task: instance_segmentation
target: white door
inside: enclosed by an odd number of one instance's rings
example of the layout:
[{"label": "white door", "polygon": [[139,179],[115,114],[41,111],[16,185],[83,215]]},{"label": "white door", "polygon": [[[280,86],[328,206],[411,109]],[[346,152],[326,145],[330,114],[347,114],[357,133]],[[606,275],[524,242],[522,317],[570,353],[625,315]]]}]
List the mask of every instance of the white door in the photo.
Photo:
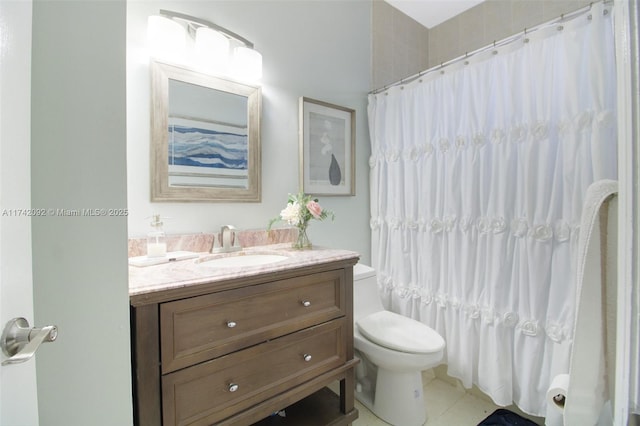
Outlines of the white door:
[{"label": "white door", "polygon": [[[29,214],[30,200],[30,100],[32,1],[10,1],[0,0],[0,239],[0,330],[13,317],[24,317],[33,325],[33,300],[31,262],[31,222]],[[0,366],[0,425],[30,426],[38,424],[38,419],[35,358],[23,364]],[[3,353],[0,357],[3,361],[7,358]]]},{"label": "white door", "polygon": [[[8,319],[24,316],[34,326],[59,325],[59,335],[55,342],[42,345],[34,357],[24,364],[0,366],[0,426],[127,426],[133,423],[132,415],[126,217],[105,216],[67,217],[56,209],[98,209],[106,211],[126,209],[126,84],[126,0],[71,2],[64,0],[0,0],[0,332]],[[47,208],[46,216],[34,217],[32,207]]]}]

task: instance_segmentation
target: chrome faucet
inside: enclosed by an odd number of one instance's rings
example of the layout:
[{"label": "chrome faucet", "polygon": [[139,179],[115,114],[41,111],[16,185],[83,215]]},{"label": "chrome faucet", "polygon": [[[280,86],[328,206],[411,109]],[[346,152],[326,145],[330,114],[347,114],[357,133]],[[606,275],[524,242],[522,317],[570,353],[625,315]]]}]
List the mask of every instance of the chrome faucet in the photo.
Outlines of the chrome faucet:
[{"label": "chrome faucet", "polygon": [[225,225],[221,227],[219,238],[220,238],[220,247],[218,248],[215,247],[215,236],[211,249],[211,253],[224,253],[238,251],[242,249],[242,248],[237,240],[236,228],[231,225]]}]

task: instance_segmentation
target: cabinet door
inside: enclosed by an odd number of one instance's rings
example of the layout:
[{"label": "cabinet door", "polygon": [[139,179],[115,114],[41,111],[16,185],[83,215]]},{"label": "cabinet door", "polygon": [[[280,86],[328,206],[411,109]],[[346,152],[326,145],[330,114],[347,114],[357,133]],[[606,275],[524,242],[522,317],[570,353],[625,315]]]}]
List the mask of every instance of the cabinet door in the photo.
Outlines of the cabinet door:
[{"label": "cabinet door", "polygon": [[307,327],[337,318],[345,315],[345,275],[342,269],[234,289],[162,304],[160,308],[162,373],[167,373],[281,336]]},{"label": "cabinet door", "polygon": [[286,336],[163,376],[162,380],[163,398],[163,422],[168,425],[209,425],[231,416],[314,377],[343,365],[346,361],[346,318],[341,318],[318,326],[308,328]]}]

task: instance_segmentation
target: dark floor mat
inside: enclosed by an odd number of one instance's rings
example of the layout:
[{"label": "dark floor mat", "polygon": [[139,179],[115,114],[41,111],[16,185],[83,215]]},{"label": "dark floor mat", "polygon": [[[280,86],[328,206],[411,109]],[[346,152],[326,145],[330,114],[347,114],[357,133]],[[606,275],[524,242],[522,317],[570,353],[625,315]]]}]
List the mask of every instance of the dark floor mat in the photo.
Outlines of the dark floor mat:
[{"label": "dark floor mat", "polygon": [[517,414],[505,409],[498,409],[480,423],[479,422],[478,426],[540,426],[528,419],[522,417]]}]

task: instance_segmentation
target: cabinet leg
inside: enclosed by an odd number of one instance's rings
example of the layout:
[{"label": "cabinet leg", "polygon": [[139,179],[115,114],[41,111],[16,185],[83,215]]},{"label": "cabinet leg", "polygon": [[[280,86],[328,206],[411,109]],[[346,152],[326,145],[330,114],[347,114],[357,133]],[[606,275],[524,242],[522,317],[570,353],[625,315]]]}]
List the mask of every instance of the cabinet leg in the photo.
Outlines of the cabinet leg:
[{"label": "cabinet leg", "polygon": [[340,381],[340,409],[342,413],[346,414],[354,409],[355,387],[355,370],[352,368],[345,373],[345,378]]}]

